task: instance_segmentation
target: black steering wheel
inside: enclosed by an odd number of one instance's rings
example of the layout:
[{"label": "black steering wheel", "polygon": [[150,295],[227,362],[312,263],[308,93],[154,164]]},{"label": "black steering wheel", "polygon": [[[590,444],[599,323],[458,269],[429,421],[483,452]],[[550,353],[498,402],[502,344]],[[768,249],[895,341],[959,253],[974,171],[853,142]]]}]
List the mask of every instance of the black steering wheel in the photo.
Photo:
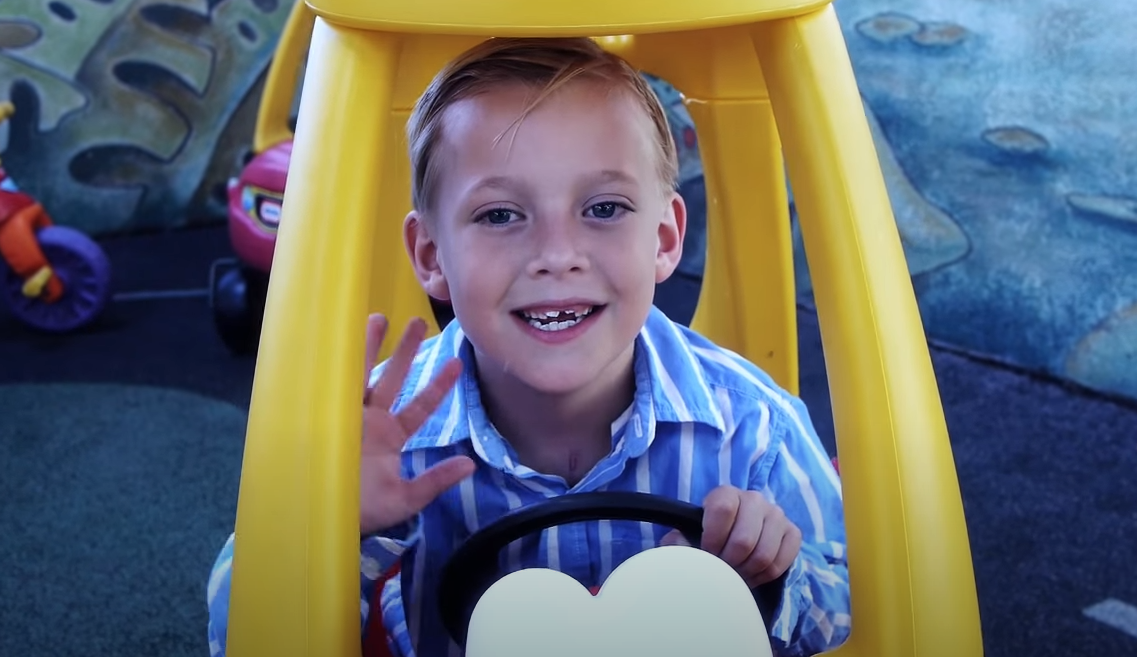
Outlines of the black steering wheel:
[{"label": "black steering wheel", "polygon": [[[439,587],[439,609],[442,622],[453,640],[464,650],[471,617],[478,600],[499,578],[499,553],[510,543],[533,533],[556,526],[578,522],[601,520],[622,520],[639,521],[668,526],[681,532],[694,547],[701,544],[703,509],[699,506],[660,496],[629,492],[593,492],[564,495],[512,511],[474,533],[455,551],[443,569]],[[774,611],[781,600],[784,576],[754,590],[754,596],[768,630],[772,623]]]}]

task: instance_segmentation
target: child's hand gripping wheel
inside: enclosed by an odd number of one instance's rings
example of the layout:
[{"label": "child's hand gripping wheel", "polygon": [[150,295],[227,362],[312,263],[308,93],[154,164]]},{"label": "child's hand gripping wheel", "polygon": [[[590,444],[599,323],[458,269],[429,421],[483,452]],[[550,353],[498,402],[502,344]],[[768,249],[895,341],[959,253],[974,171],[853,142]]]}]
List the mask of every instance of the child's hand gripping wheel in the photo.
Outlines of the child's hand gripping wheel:
[{"label": "child's hand gripping wheel", "polygon": [[[622,637],[641,648],[677,631],[716,655],[769,655],[766,631],[781,596],[782,578],[752,592],[725,562],[710,554],[688,547],[659,547],[634,556],[614,571],[596,598],[569,576],[546,569],[528,569],[500,578],[499,552],[516,539],[562,524],[608,519],[648,522],[680,530],[692,545],[699,545],[702,532],[702,507],[649,494],[604,492],[566,495],[516,510],[479,530],[457,549],[443,569],[439,592],[441,620],[452,638],[472,657],[484,647],[499,657],[508,644],[524,644],[517,632],[546,631],[545,620],[550,622],[595,657],[600,643],[616,649]],[[678,613],[688,619],[677,629],[673,622],[670,632],[657,631],[643,637],[637,621],[661,628],[669,627],[663,616]],[[556,647],[552,636],[541,645],[518,645],[527,654],[547,654]],[[708,627],[696,627],[692,613],[723,627],[719,637]],[[619,628],[619,637],[597,636],[614,622],[633,625]],[[745,651],[723,651],[732,636],[738,638]],[[497,637],[499,624],[512,624],[512,638]],[[675,637],[668,637],[667,646],[674,648]],[[638,650],[611,654],[646,654]],[[477,625],[471,633],[472,619]]]}]

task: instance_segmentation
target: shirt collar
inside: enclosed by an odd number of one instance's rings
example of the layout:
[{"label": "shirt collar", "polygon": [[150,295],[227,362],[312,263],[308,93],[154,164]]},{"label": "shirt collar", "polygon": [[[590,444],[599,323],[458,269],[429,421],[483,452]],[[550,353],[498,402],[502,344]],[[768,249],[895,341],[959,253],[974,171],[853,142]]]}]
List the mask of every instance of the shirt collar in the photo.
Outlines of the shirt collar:
[{"label": "shirt collar", "polygon": [[[625,449],[634,456],[645,451],[653,438],[658,423],[701,423],[724,432],[725,423],[699,363],[691,347],[692,331],[673,322],[653,305],[644,326],[635,339],[634,365],[636,392],[625,427]],[[463,371],[459,380],[437,409],[406,444],[403,451],[444,447],[470,440],[475,451],[487,462],[509,466],[509,451],[490,423],[482,404],[476,378],[473,347],[455,319],[438,335],[424,342],[418,353],[396,405],[400,407],[414,397],[437,373],[447,360],[456,357],[462,361]]]}]

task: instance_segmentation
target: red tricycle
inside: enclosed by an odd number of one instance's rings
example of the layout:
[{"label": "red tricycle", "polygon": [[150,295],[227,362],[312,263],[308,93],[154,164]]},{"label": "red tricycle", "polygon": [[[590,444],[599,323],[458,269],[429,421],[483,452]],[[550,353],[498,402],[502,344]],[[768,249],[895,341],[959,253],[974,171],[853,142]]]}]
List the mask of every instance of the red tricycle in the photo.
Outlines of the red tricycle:
[{"label": "red tricycle", "polygon": [[[55,225],[41,204],[32,196],[20,190],[0,166],[0,294],[19,320],[36,329],[51,333],[65,333],[82,327],[97,319],[109,301],[111,285],[110,267],[105,252],[89,237],[77,229]],[[15,114],[15,105],[6,101],[0,104],[0,124]]]}]

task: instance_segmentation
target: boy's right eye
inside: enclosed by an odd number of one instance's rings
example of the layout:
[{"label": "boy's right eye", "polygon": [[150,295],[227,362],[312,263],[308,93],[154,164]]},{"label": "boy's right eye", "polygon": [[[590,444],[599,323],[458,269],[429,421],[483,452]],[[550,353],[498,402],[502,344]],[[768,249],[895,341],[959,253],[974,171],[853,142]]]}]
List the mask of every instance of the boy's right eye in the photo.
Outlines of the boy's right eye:
[{"label": "boy's right eye", "polygon": [[493,225],[501,225],[508,224],[514,217],[517,213],[512,210],[504,208],[495,208],[482,213],[477,219],[477,221],[487,223]]}]

